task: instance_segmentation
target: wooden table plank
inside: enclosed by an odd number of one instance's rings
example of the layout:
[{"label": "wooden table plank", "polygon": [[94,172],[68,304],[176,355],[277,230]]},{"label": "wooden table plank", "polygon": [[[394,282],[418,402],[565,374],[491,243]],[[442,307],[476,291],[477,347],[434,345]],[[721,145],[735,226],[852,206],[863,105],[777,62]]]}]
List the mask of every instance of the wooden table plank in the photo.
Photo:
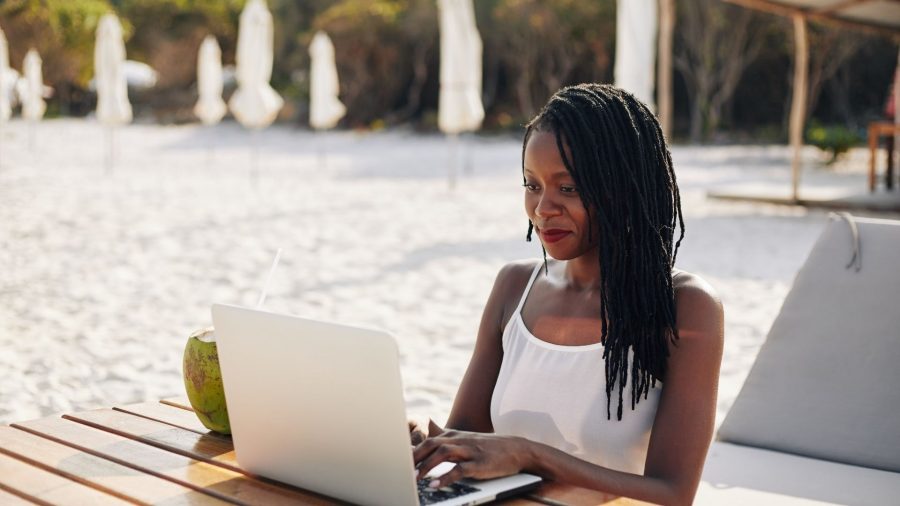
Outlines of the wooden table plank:
[{"label": "wooden table plank", "polygon": [[[101,411],[85,412],[67,416],[83,422],[105,427],[121,435],[152,444],[202,460],[242,472],[235,459],[230,438],[225,438],[228,446],[223,446],[214,438],[205,438],[194,434],[203,434],[220,438],[225,437],[205,429],[193,413],[168,403],[154,403],[150,402],[123,406],[114,409],[124,414],[119,416]],[[510,500],[503,503],[512,506],[534,506],[536,502],[576,505],[638,505],[646,503],[587,489],[552,483],[548,483],[541,486],[535,493]],[[187,434],[167,429],[165,424],[180,427],[193,433]],[[126,413],[137,413],[147,418],[122,416]]]},{"label": "wooden table plank", "polygon": [[230,436],[224,435],[211,431],[204,426],[193,412],[177,407],[171,405],[158,402],[145,402],[141,403],[113,407],[114,410],[121,411],[145,417],[165,423],[201,434],[206,434],[231,440]]},{"label": "wooden table plank", "polygon": [[[523,501],[522,506],[535,506],[533,501],[551,505],[584,506],[606,505],[627,506],[649,505],[650,503],[608,494],[600,491],[582,488],[556,482],[545,482],[535,492],[516,499],[513,501]],[[514,506],[518,502],[513,502]]]},{"label": "wooden table plank", "polygon": [[0,486],[3,490],[23,496],[40,504],[72,504],[114,506],[134,504],[121,498],[109,494],[34,466],[4,453],[0,453]]},{"label": "wooden table plank", "polygon": [[213,506],[229,504],[223,501],[183,486],[136,470],[24,431],[9,427],[0,427],[0,447],[2,451],[28,463],[67,478],[117,496],[141,503],[150,504],[164,503],[168,505],[189,504],[209,505]]},{"label": "wooden table plank", "polygon": [[[248,474],[238,466],[231,439],[214,434],[202,434],[154,420],[117,410],[99,409],[64,416],[65,418],[144,443],[197,460],[221,466],[235,472]],[[192,413],[172,407],[167,407],[173,411],[182,411],[192,416]]]},{"label": "wooden table plank", "polygon": [[[172,398],[156,403],[148,402],[117,407],[113,410],[144,417],[136,419],[98,411],[80,413],[68,416],[86,423],[104,427],[121,435],[177,452],[243,473],[235,459],[230,438],[220,435],[205,428],[192,412],[183,407],[189,403],[186,399]],[[640,501],[614,496],[597,491],[553,483],[548,483],[541,486],[535,493],[502,503],[514,506],[534,506],[536,501],[548,504],[588,505],[606,504],[623,506],[648,504]],[[194,434],[168,429],[164,424],[178,427]],[[225,439],[227,443],[221,444],[218,440]]]},{"label": "wooden table plank", "polygon": [[292,505],[299,504],[326,505],[334,502],[313,494],[255,479],[221,467],[193,459],[70,420],[59,418],[46,418],[13,425],[22,429],[149,474],[174,481],[182,485],[217,497],[221,499],[242,504]]},{"label": "wooden table plank", "polygon": [[40,503],[28,501],[24,498],[14,494],[6,491],[0,488],[0,504],[7,506],[33,506]]}]

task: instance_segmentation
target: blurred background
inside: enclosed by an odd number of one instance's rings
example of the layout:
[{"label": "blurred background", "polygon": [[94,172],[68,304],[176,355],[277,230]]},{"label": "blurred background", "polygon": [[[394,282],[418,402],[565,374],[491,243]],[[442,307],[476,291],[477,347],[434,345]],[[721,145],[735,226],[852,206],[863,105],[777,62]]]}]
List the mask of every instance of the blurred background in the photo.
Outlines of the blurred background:
[{"label": "blurred background", "polygon": [[[182,361],[187,335],[210,324],[209,306],[214,302],[254,305],[276,249],[285,250],[265,303],[270,310],[390,329],[399,340],[408,409],[445,419],[470,355],[484,303],[498,269],[511,260],[541,257],[540,244],[526,243],[521,184],[521,128],[560,86],[588,81],[616,83],[617,31],[648,39],[656,33],[656,16],[642,11],[617,27],[617,17],[639,0],[89,0],[0,0],[0,25],[10,48],[7,95],[25,97],[9,111],[0,99],[0,381],[0,423],[69,411],[183,395]],[[700,275],[716,288],[726,307],[726,341],[716,418],[720,423],[736,397],[797,272],[829,216],[827,211],[796,204],[802,166],[804,199],[866,192],[866,167],[874,169],[875,149],[862,149],[869,125],[880,122],[892,136],[900,129],[886,110],[898,61],[900,6],[896,1],[837,2],[850,10],[875,5],[876,14],[862,30],[820,20],[825,0],[790,0],[810,22],[734,5],[771,6],[770,0],[659,0],[658,5],[674,5],[674,26],[671,53],[671,150],[678,177],[688,237],[678,254],[678,266]],[[445,31],[439,6],[466,3],[478,28],[465,47],[484,46],[470,90],[441,75]],[[127,78],[98,112],[97,86],[111,88],[93,61],[100,34],[120,31],[124,34]],[[271,80],[262,50],[246,52],[257,79],[235,70],[242,11],[264,12],[266,3],[272,17],[262,13],[260,47],[273,40]],[[442,87],[475,103],[474,123],[447,131],[447,115],[438,113]],[[872,176],[864,204],[888,203],[886,207],[853,209],[863,215],[900,218],[900,191],[883,191]],[[234,121],[234,97],[269,98],[262,122]],[[321,73],[309,56],[319,31],[331,37],[336,65]],[[325,89],[334,121],[312,130],[310,109]],[[211,73],[198,64],[198,50],[210,34],[218,42]],[[765,199],[707,198],[730,187],[778,197]],[[195,113],[202,92],[220,112],[201,124]],[[808,73],[795,81],[795,60],[808,45]],[[236,93],[236,74],[255,85],[257,95]],[[794,89],[805,90],[806,108],[792,107]],[[99,62],[124,56],[117,41]],[[650,91],[665,88],[649,73]],[[327,77],[337,88],[324,86],[312,75]],[[112,24],[100,22],[108,12],[119,16]],[[639,58],[619,58],[637,68]]]},{"label": "blurred background", "polygon": [[[28,48],[35,47],[44,59],[44,82],[55,90],[48,102],[48,116],[88,116],[95,108],[96,96],[90,90],[95,32],[101,15],[111,10],[119,15],[124,29],[128,58],[145,63],[158,72],[158,82],[150,89],[130,89],[136,120],[166,124],[196,121],[192,108],[197,99],[196,78],[197,50],[205,35],[214,34],[221,47],[226,79],[225,100],[235,87],[227,66],[234,64],[238,19],[245,0],[3,0],[0,4],[0,25],[10,41],[10,63],[18,69]],[[307,49],[316,30],[325,30],[334,42],[341,98],[348,110],[338,127],[354,129],[377,129],[407,125],[419,131],[437,130],[439,55],[438,4],[433,0],[270,0],[275,35],[272,85],[286,100],[277,122],[308,126],[310,57]],[[784,142],[787,137],[792,84],[793,34],[790,18],[772,15],[713,0],[676,2],[673,60],[674,111],[671,138],[683,142]],[[483,42],[483,131],[517,131],[560,86],[587,81],[612,82],[616,39],[616,0],[475,0],[476,20]],[[838,126],[851,144],[862,143],[867,122],[882,117],[896,63],[897,45],[890,37],[813,23],[809,27],[808,130]]]}]

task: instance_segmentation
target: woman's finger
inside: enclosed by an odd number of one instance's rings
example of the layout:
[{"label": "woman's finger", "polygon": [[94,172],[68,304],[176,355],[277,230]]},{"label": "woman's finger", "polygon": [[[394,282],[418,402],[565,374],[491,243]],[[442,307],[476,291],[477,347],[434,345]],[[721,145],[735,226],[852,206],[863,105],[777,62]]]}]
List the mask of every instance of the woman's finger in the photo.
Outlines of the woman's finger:
[{"label": "woman's finger", "polygon": [[417,468],[417,479],[422,479],[435,467],[443,462],[453,462],[458,463],[467,460],[472,453],[468,448],[452,444],[443,444],[438,447],[425,458],[418,463]]},{"label": "woman's finger", "polygon": [[443,438],[429,438],[418,444],[413,450],[413,457],[414,463],[418,464],[422,460],[432,453],[436,449],[439,447]]},{"label": "woman's finger", "polygon": [[413,446],[418,445],[427,439],[427,433],[420,425],[415,425],[413,421],[409,421],[409,427],[410,441]]},{"label": "woman's finger", "polygon": [[469,462],[460,462],[448,472],[441,476],[429,482],[428,486],[431,488],[438,489],[449,485],[469,476],[469,472],[473,464]]}]

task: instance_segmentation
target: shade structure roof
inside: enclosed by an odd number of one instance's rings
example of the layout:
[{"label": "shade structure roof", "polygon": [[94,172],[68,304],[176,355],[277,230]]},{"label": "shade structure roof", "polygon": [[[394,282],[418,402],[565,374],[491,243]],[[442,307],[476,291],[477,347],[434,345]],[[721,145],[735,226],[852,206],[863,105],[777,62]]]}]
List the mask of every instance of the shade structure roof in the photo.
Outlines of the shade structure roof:
[{"label": "shade structure roof", "polygon": [[825,21],[830,21],[859,28],[865,28],[900,38],[900,0],[724,0],[730,3],[783,15],[789,15],[800,14],[812,20]]}]

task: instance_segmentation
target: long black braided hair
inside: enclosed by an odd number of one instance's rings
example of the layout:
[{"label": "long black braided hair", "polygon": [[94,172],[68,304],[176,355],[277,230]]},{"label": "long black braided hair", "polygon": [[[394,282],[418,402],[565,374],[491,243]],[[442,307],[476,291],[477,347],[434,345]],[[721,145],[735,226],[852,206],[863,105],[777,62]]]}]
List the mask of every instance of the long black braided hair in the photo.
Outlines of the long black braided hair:
[{"label": "long black braided hair", "polygon": [[[623,390],[630,376],[632,410],[665,375],[670,343],[675,344],[678,337],[672,272],[678,248],[684,236],[680,197],[670,153],[657,119],[647,106],[625,91],[609,85],[581,84],[560,89],[527,125],[523,143],[523,172],[525,148],[533,132],[553,132],[562,161],[577,185],[582,203],[588,212],[589,230],[599,230],[599,258],[601,277],[601,339],[604,349],[608,419],[614,387],[618,387],[617,419],[621,421],[623,412]],[[531,240],[533,225],[529,220],[527,240]],[[634,352],[629,372],[629,348]],[[681,228],[676,242],[675,228]],[[564,148],[569,147],[571,159]]]}]

